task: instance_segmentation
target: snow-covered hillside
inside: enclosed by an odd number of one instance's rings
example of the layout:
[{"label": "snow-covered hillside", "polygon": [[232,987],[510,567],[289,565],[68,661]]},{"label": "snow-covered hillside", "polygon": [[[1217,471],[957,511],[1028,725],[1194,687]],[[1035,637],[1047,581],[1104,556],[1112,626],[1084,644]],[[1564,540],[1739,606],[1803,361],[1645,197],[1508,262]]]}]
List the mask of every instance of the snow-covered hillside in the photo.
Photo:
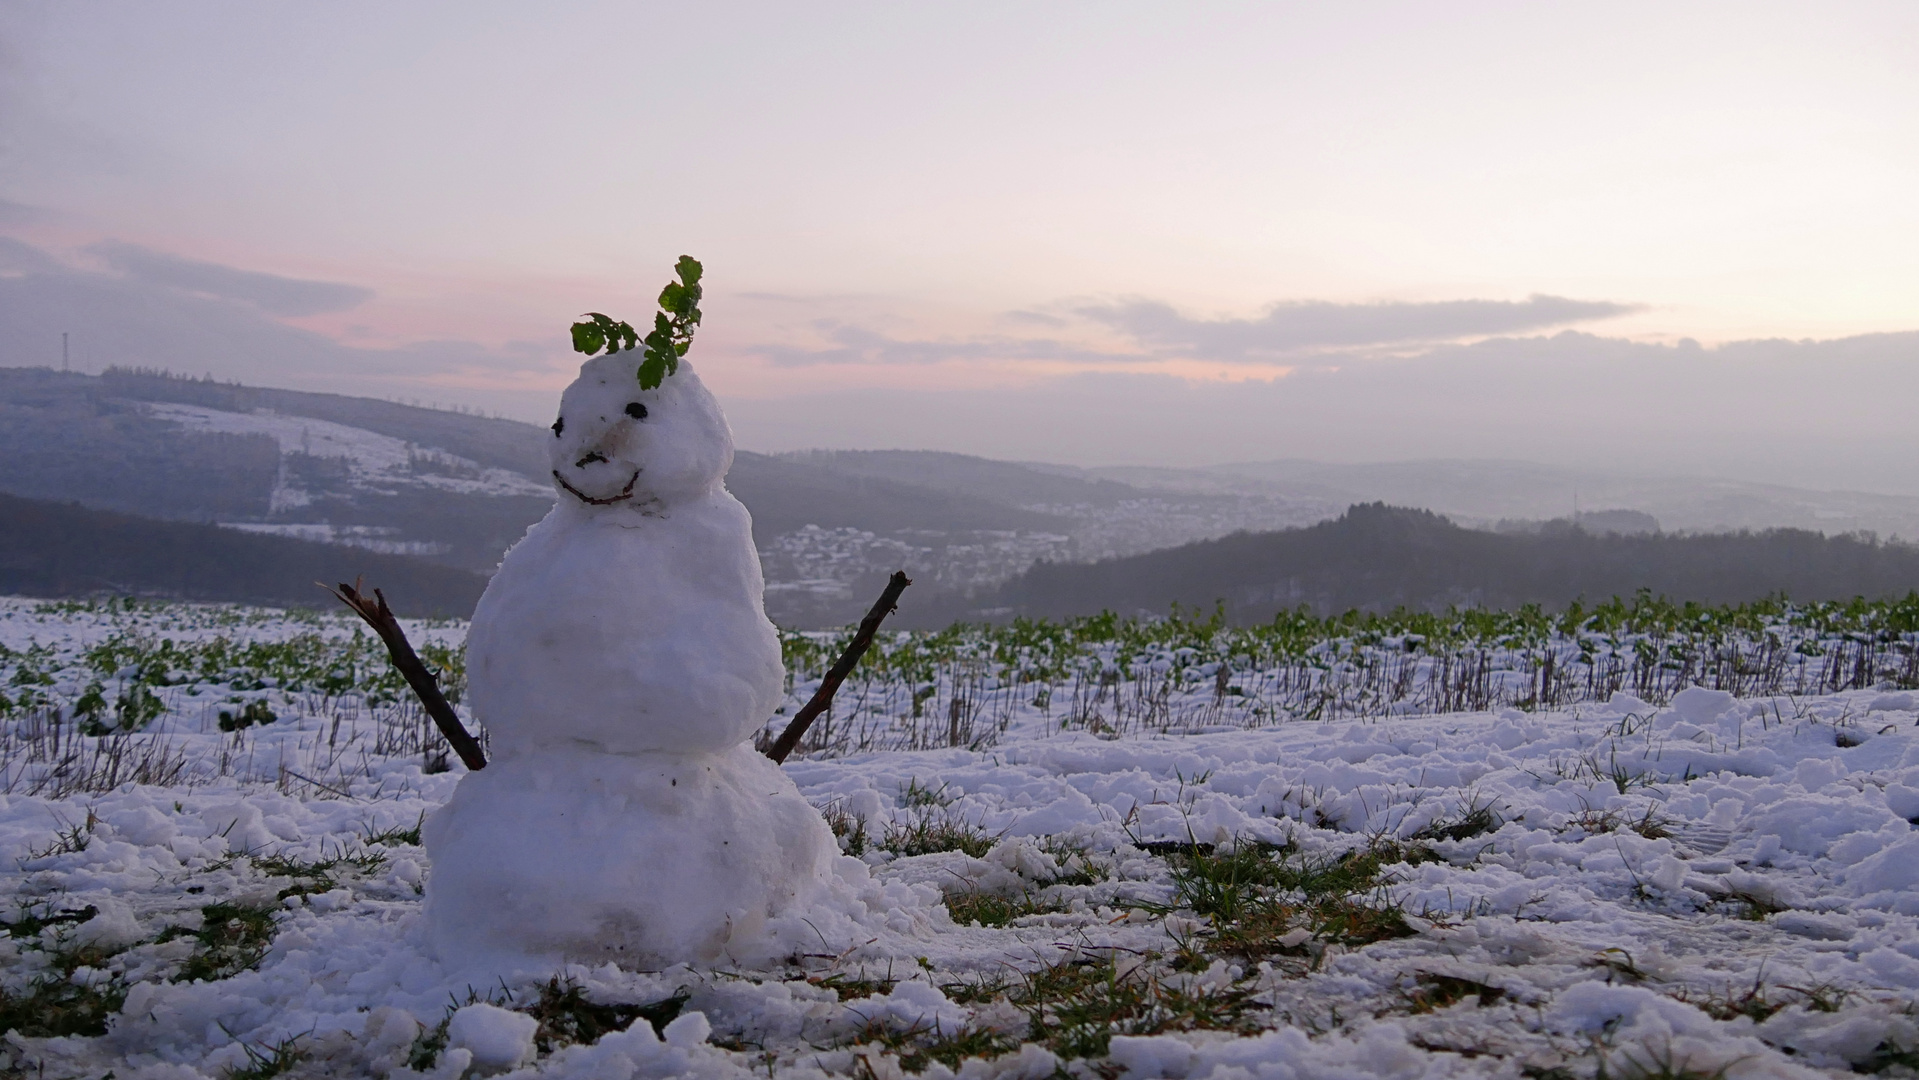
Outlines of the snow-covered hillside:
[{"label": "snow-covered hillside", "polygon": [[[426,448],[360,428],[312,418],[261,410],[243,413],[175,403],[144,403],[147,413],[190,431],[266,435],[276,439],[284,456],[295,454],[340,462],[350,489],[368,489],[389,493],[411,487],[428,487],[469,495],[548,497],[551,487],[505,469],[484,467],[474,461],[434,448]],[[272,509],[275,514],[310,503],[314,496],[283,468],[281,479],[273,494]]]},{"label": "snow-covered hillside", "polygon": [[[922,634],[889,640],[790,774],[832,821],[881,933],[821,947],[770,970],[574,968],[475,986],[450,977],[420,948],[421,824],[461,776],[373,645],[348,619],[221,607],[48,605],[0,601],[0,868],[6,1068],[44,1077],[458,1076],[469,1069],[559,1077],[859,1075],[1277,1077],[1762,1077],[1910,1070],[1919,1060],[1919,743],[1915,694],[1891,686],[1912,635],[1889,632],[1836,694],[1810,689],[1836,670],[1843,630],[1755,631],[1750,656],[1789,642],[1764,696],[1685,688],[1657,649],[1641,692],[1561,693],[1554,708],[1503,707],[1542,685],[1516,660],[1474,673],[1481,698],[1390,697],[1390,684],[1441,686],[1429,669],[1363,671],[1372,657],[1418,652],[1401,641],[1321,643],[1313,670],[1375,687],[1340,698],[1300,690],[1297,658],[1053,640],[1045,649]],[[407,626],[457,695],[460,624]],[[792,637],[789,710],[811,693],[831,640]],[[1584,663],[1573,641],[1514,644],[1502,658],[1562,647],[1555,671]],[[1588,652],[1641,651],[1626,637]]]}]

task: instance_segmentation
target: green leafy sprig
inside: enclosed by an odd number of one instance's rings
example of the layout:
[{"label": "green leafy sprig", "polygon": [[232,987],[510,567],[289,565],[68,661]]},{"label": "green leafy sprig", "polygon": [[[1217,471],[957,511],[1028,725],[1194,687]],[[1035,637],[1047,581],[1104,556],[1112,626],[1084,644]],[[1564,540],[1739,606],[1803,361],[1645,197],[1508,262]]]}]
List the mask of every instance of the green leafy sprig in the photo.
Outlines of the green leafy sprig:
[{"label": "green leafy sprig", "polygon": [[570,327],[575,351],[594,356],[604,348],[608,355],[644,345],[642,361],[636,373],[641,389],[657,389],[668,375],[676,373],[679,361],[687,352],[702,316],[698,306],[703,293],[700,281],[704,270],[700,262],[684,255],[675,263],[678,280],[669,282],[659,295],[660,312],[656,312],[653,329],[642,339],[630,324],[593,311]]},{"label": "green leafy sprig", "polygon": [[574,351],[591,356],[596,355],[604,347],[609,354],[636,347],[638,339],[636,330],[626,321],[616,321],[601,313],[591,311],[580,321],[573,323],[571,333]]},{"label": "green leafy sprig", "polygon": [[645,352],[637,373],[642,389],[657,388],[665,377],[676,372],[679,360],[689,350],[694,332],[702,317],[698,306],[703,293],[700,283],[703,272],[702,264],[689,256],[682,256],[676,263],[677,280],[665,285],[657,300],[662,311],[656,313],[654,329],[644,337]]}]

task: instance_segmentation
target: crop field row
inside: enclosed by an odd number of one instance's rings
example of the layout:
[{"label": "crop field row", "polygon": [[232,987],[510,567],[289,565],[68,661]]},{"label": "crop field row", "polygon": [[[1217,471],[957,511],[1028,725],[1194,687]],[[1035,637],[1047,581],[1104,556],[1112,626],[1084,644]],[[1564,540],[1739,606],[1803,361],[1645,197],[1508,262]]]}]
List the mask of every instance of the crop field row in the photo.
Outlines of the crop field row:
[{"label": "crop field row", "polygon": [[[1131,732],[1247,728],[1280,722],[1562,707],[1628,694],[1654,705],[1693,685],[1746,697],[1806,696],[1869,687],[1919,688],[1919,599],[1797,605],[1783,600],[1724,607],[1677,605],[1643,595],[1557,614],[1540,611],[1360,614],[1321,618],[1300,612],[1251,628],[1176,609],[1165,619],[1094,617],[884,634],[801,751],[816,754],[989,745],[1016,723],[1114,736]],[[290,612],[264,629],[260,613],[238,608],[106,601],[31,605],[38,616],[70,614],[108,631],[0,644],[0,717],[39,719],[24,731],[58,735],[57,716],[85,735],[141,731],[166,711],[233,730],[288,708],[356,730],[371,723],[387,743],[438,754],[435,733],[397,734],[424,723],[378,641],[342,612]],[[784,633],[793,708],[845,646],[846,633]],[[418,650],[456,705],[464,683],[461,623],[415,623]]]}]

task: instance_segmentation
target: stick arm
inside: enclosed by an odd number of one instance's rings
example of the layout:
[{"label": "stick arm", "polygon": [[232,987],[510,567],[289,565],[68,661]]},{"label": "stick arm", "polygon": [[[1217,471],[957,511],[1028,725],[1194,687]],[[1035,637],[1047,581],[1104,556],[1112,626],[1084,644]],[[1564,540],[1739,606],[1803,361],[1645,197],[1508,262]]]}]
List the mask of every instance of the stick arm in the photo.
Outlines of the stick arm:
[{"label": "stick arm", "polygon": [[375,588],[371,599],[361,592],[357,581],[352,585],[342,582],[337,589],[318,583],[362,618],[378,635],[386,646],[395,667],[403,676],[448,742],[469,770],[478,771],[487,765],[484,753],[476,740],[465,728],[439,688],[436,678],[418,657],[380,590]]},{"label": "stick arm", "polygon": [[896,571],[879,599],[861,622],[851,642],[827,673],[813,696],[794,717],[766,754],[776,763],[782,763],[797,745],[815,718],[829,706],[840,685],[854,669],[869,647],[880,624],[896,607],[899,597],[911,581],[902,571]]}]

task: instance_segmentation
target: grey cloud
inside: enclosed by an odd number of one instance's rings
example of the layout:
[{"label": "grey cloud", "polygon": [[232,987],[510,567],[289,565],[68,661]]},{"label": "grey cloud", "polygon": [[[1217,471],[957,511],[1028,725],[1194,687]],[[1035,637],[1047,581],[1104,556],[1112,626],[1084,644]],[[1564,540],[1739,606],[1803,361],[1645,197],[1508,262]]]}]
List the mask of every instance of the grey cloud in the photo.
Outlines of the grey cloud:
[{"label": "grey cloud", "polygon": [[1005,359],[1018,360],[1044,359],[1089,362],[1138,361],[1142,356],[1083,349],[1047,339],[981,337],[942,341],[909,340],[891,337],[866,328],[839,322],[820,322],[815,327],[832,345],[819,349],[777,344],[756,346],[744,351],[783,366],[805,366],[827,364],[881,365],[888,364],[926,365],[952,361]]},{"label": "grey cloud", "polygon": [[50,273],[64,270],[63,264],[41,249],[12,238],[0,236],[0,273],[18,274],[23,273]]},{"label": "grey cloud", "polygon": [[1535,295],[1523,301],[1468,300],[1426,303],[1391,302],[1358,304],[1306,301],[1280,303],[1256,319],[1201,320],[1184,316],[1162,301],[1141,300],[1079,308],[1081,315],[1124,332],[1147,347],[1203,359],[1244,361],[1318,348],[1434,342],[1539,329],[1614,317],[1641,309],[1636,305]]},{"label": "grey cloud", "polygon": [[1069,320],[1056,315],[1029,310],[1015,310],[1004,313],[1003,318],[1010,322],[1024,324],[1043,326],[1050,328],[1063,328],[1070,325]]},{"label": "grey cloud", "polygon": [[[58,366],[63,332],[69,333],[74,368],[95,373],[109,366],[151,367],[268,385],[359,394],[432,396],[434,380],[476,371],[496,375],[533,372],[546,373],[557,351],[528,346],[496,348],[460,341],[425,342],[389,349],[353,347],[274,319],[259,304],[156,283],[146,277],[73,268],[22,242],[0,238],[0,264],[25,272],[0,275],[0,364]],[[490,408],[512,404],[508,396],[467,393],[468,400],[486,400]]]},{"label": "grey cloud", "polygon": [[0,198],[0,224],[22,224],[44,220],[50,216],[46,211],[34,206]]},{"label": "grey cloud", "polygon": [[738,299],[791,304],[816,305],[829,298],[823,295],[812,295],[765,291],[745,291],[734,294]]},{"label": "grey cloud", "polygon": [[[1049,360],[1110,365],[1176,357],[1231,362],[1283,359],[1300,360],[1314,352],[1341,348],[1425,344],[1516,332],[1616,316],[1640,309],[1635,305],[1537,295],[1520,302],[1476,300],[1429,303],[1338,304],[1327,302],[1282,303],[1258,319],[1199,320],[1182,316],[1168,304],[1147,300],[1079,307],[1073,313],[1121,331],[1141,346],[1133,351],[1090,349],[1047,337],[985,336],[940,340],[905,340],[845,321],[818,321],[813,327],[829,344],[818,347],[774,343],[747,350],[782,366],[835,365],[920,365],[969,360]],[[1001,314],[1008,323],[1043,331],[1071,325],[1064,318],[1022,308]]]},{"label": "grey cloud", "polygon": [[347,284],[291,278],[180,257],[117,241],[102,241],[87,249],[106,260],[110,266],[137,281],[212,297],[249,303],[272,315],[296,317],[338,311],[356,306],[374,297],[371,289]]},{"label": "grey cloud", "polygon": [[[818,348],[771,343],[750,351],[783,366],[827,364],[928,364],[959,360],[1040,359],[1104,364],[1137,362],[1176,357],[1232,362],[1301,358],[1314,351],[1345,347],[1420,344],[1508,333],[1621,315],[1639,309],[1633,305],[1536,295],[1522,302],[1474,300],[1431,303],[1336,304],[1328,302],[1281,303],[1259,319],[1198,320],[1184,317],[1168,304],[1146,300],[1074,309],[1076,314],[1122,331],[1140,345],[1138,352],[1088,349],[1045,337],[985,336],[936,341],[900,339],[844,321],[822,321],[813,325],[831,344]],[[1011,324],[1052,329],[1069,325],[1064,318],[1023,308],[1001,314]]]}]

